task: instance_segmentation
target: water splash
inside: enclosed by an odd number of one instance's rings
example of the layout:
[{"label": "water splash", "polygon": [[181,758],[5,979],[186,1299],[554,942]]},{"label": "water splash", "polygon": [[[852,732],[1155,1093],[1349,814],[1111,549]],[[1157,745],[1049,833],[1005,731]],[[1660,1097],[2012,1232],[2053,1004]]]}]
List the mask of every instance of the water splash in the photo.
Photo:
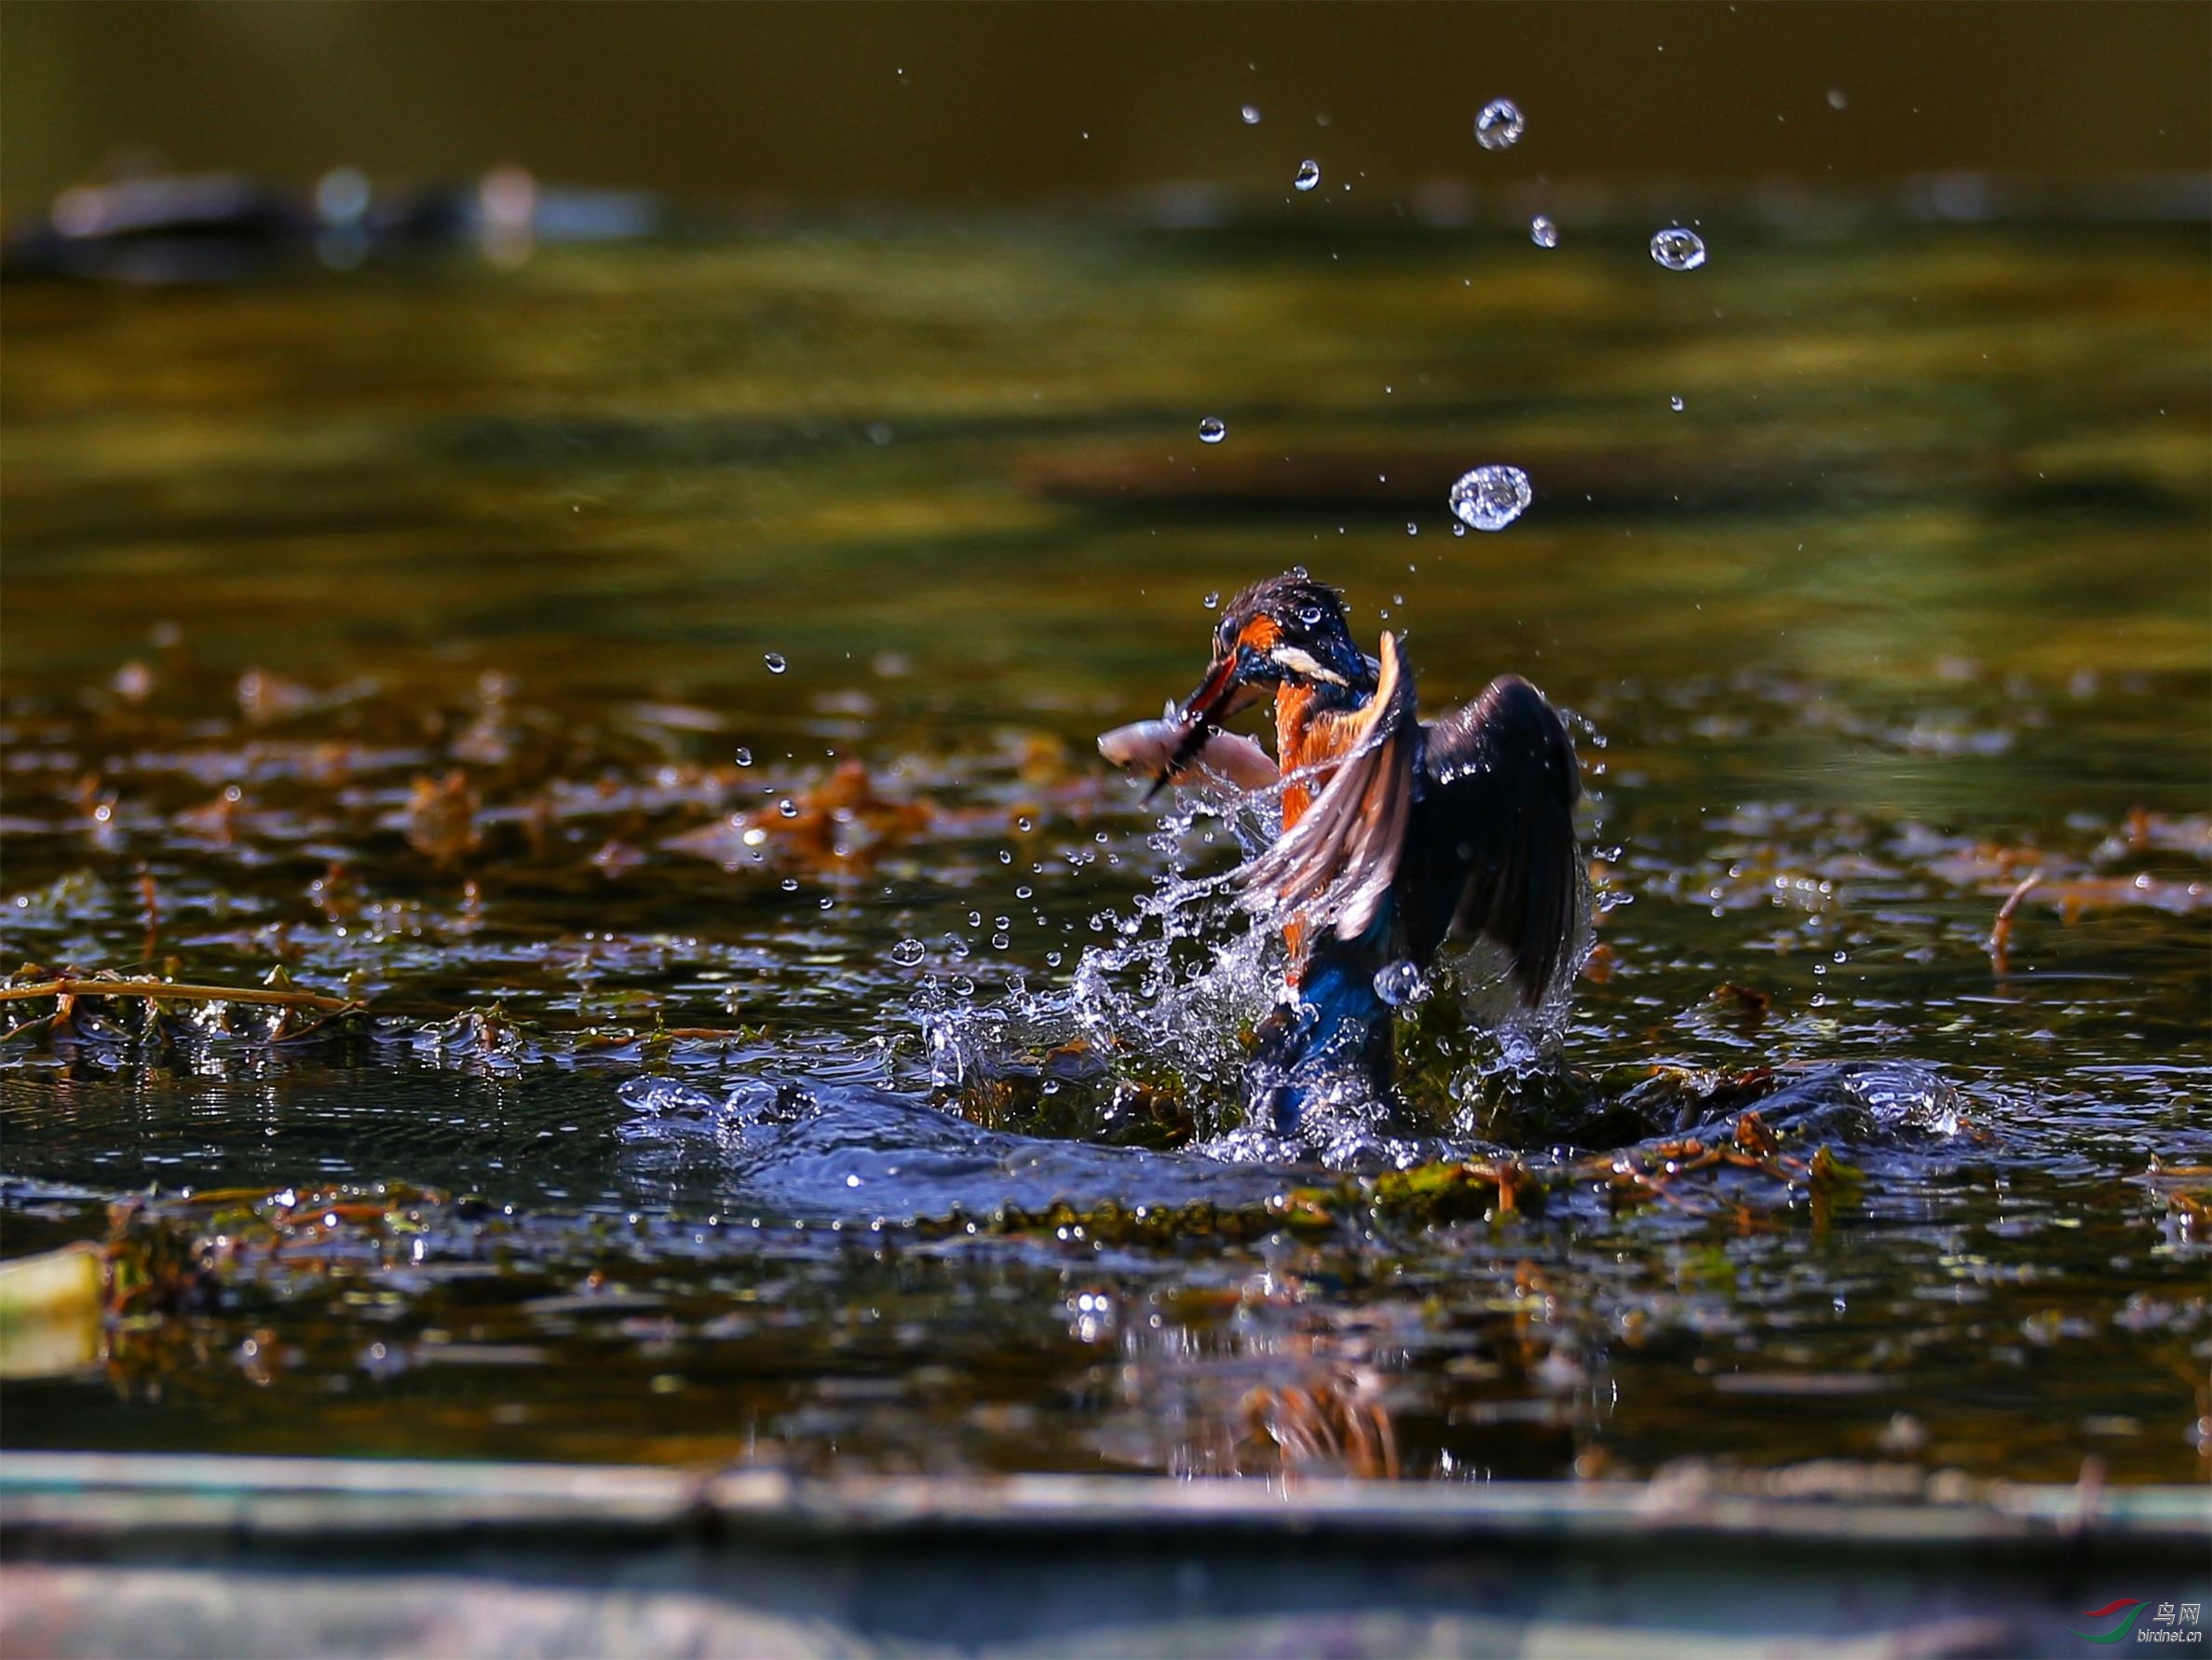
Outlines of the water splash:
[{"label": "water splash", "polygon": [[[1102,912],[1092,922],[1106,941],[1084,950],[1065,986],[1036,991],[1014,982],[997,1001],[976,1001],[971,988],[934,982],[914,1004],[934,1090],[966,1099],[1032,1081],[1052,1094],[1064,1081],[1110,1091],[1163,1086],[1180,1099],[1201,1156],[1239,1163],[1314,1160],[1335,1168],[1377,1169],[1464,1153],[1474,1120],[1445,1091],[1376,1093],[1367,1053],[1310,1053],[1296,1039],[1299,1005],[1285,1002],[1282,909],[1270,894],[1242,890],[1236,866],[1221,868],[1218,854],[1233,847],[1241,864],[1274,844],[1284,787],[1313,779],[1306,769],[1264,790],[1230,796],[1193,794],[1181,800],[1147,840],[1164,867],[1126,913]],[[1489,1087],[1512,1087],[1554,1069],[1576,975],[1590,946],[1587,882],[1578,895],[1577,941],[1535,1011],[1521,1004],[1501,949],[1481,943],[1450,954],[1424,972],[1405,961],[1381,970],[1376,992],[1409,1030],[1369,1034],[1404,1051],[1423,1021],[1451,1033],[1451,1066],[1475,1066]],[[1291,1069],[1273,1082],[1295,1087],[1303,1103],[1295,1126],[1264,1122],[1270,1050]]]}]

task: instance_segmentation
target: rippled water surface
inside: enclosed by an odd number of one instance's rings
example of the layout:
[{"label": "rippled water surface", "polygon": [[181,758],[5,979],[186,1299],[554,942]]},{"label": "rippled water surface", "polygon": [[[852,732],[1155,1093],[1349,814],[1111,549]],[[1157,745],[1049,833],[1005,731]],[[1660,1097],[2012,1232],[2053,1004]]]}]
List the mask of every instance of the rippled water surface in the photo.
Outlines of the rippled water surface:
[{"label": "rippled water surface", "polygon": [[[359,1000],[352,1012],[20,996],[0,1055],[0,1236],[9,1256],[111,1235],[132,1280],[106,1326],[8,1345],[5,1444],[782,1463],[803,1467],[1384,1472],[1439,1478],[1647,1472],[1683,1455],[1763,1466],[1837,1457],[2035,1479],[2201,1480],[2212,1431],[2206,1232],[2212,1191],[2206,252],[2201,229],[1875,225],[1788,234],[1707,223],[1704,268],[1661,270],[1634,225],[1543,252],[1525,231],[1158,232],[1063,221],[980,231],[821,231],[161,291],[15,283],[5,309],[5,751],[0,944],[21,986],[117,970]],[[1549,1058],[1470,1026],[1463,986],[1406,1010],[1401,1137],[1332,1159],[1239,1135],[1233,1082],[1272,964],[1204,880],[1229,866],[1249,816],[1188,800],[1165,831],[1090,743],[1196,682],[1220,594],[1296,563],[1346,588],[1361,634],[1403,629],[1432,710],[1517,669],[1578,717],[1600,939]],[[1454,534],[1452,481],[1491,462],[1527,469],[1534,504],[1500,534]]]}]

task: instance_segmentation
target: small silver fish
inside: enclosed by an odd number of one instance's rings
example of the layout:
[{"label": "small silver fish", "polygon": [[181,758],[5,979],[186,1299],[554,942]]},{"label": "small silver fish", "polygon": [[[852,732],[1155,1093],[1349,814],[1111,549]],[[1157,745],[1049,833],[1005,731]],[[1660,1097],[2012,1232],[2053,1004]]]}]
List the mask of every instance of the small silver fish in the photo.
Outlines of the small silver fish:
[{"label": "small silver fish", "polygon": [[[1170,701],[1161,718],[1125,725],[1098,736],[1098,751],[1110,763],[1124,769],[1155,775],[1168,764],[1186,730],[1175,704]],[[1201,769],[1242,790],[1265,789],[1279,782],[1277,764],[1257,742],[1239,735],[1218,730],[1212,733],[1177,780],[1182,782],[1193,769]]]}]

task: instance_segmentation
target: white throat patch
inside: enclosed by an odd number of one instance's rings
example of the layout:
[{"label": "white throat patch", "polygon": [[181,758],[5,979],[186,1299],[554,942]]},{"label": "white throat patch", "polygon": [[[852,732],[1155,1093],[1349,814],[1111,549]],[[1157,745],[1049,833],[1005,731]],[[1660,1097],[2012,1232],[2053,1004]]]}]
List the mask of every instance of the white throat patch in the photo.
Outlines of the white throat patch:
[{"label": "white throat patch", "polygon": [[1340,687],[1348,684],[1345,677],[1325,667],[1301,647],[1286,645],[1277,645],[1269,652],[1270,660],[1283,669],[1314,680]]}]

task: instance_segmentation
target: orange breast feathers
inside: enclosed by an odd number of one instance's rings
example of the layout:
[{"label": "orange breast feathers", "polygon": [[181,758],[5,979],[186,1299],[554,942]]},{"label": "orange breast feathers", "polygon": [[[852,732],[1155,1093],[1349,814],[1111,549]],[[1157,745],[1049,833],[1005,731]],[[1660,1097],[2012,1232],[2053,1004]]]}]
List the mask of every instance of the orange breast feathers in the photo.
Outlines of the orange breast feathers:
[{"label": "orange breast feathers", "polygon": [[1277,763],[1284,782],[1282,798],[1282,823],[1284,832],[1294,827],[1334,774],[1333,764],[1357,742],[1364,727],[1356,712],[1313,710],[1315,688],[1284,681],[1278,686],[1276,700]]},{"label": "orange breast feathers", "polygon": [[[1337,711],[1313,711],[1314,688],[1283,681],[1279,685],[1276,697],[1277,760],[1284,782],[1281,801],[1282,832],[1293,829],[1335,774],[1332,762],[1341,757],[1357,741],[1363,727],[1357,716]],[[1290,961],[1285,979],[1294,988],[1301,980],[1307,924],[1294,917],[1282,928]]]}]

